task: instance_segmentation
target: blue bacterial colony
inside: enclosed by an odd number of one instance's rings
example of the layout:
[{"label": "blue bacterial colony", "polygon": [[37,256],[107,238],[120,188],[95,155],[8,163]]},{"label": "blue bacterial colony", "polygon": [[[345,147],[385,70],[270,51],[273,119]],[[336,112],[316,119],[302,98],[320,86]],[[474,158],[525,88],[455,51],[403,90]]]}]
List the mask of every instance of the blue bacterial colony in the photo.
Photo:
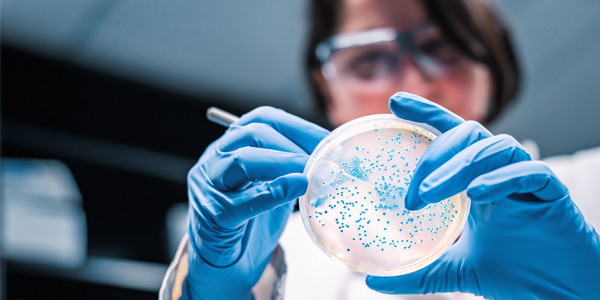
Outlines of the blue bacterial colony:
[{"label": "blue bacterial colony", "polygon": [[427,131],[407,126],[400,127],[388,126],[384,122],[379,126],[375,125],[371,130],[354,135],[329,150],[317,163],[309,179],[308,200],[303,203],[309,228],[316,242],[333,257],[341,261],[351,268],[364,273],[379,275],[400,274],[405,266],[416,263],[434,255],[440,248],[453,242],[454,236],[450,233],[458,231],[462,225],[460,221],[455,221],[461,210],[460,194],[431,205],[417,211],[409,211],[404,208],[404,198],[420,158],[435,137]]}]

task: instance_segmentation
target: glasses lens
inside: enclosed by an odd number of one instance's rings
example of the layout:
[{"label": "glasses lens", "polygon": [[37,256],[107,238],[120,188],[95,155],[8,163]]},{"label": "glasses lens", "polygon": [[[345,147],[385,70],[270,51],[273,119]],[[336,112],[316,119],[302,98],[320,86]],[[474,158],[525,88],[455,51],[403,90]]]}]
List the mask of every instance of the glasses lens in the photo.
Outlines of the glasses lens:
[{"label": "glasses lens", "polygon": [[[395,81],[401,80],[401,66],[407,55],[412,56],[413,60],[425,75],[431,78],[442,76],[452,67],[458,64],[462,57],[461,53],[444,35],[440,28],[432,24],[426,24],[411,31],[400,34],[396,39],[390,40],[388,36],[384,36],[389,40],[384,41],[352,46],[333,50],[323,70],[326,78],[338,80],[345,84],[349,84],[352,88],[368,90],[383,90]],[[372,32],[363,32],[356,35],[357,43],[361,41],[359,37],[364,39],[365,35]],[[380,31],[372,31],[374,35]],[[348,40],[348,36],[343,37]]]},{"label": "glasses lens", "polygon": [[434,60],[438,63],[450,66],[456,63],[460,59],[461,55],[460,51],[447,40],[439,27],[432,25],[431,26],[427,26],[416,32],[412,36],[412,42],[416,50],[421,52],[429,58]]},{"label": "glasses lens", "polygon": [[397,70],[400,55],[399,46],[396,41],[391,41],[359,46],[350,47],[338,50],[333,53],[330,58],[330,62],[335,68],[337,77],[344,80],[349,80],[365,82],[374,82],[387,77]]}]

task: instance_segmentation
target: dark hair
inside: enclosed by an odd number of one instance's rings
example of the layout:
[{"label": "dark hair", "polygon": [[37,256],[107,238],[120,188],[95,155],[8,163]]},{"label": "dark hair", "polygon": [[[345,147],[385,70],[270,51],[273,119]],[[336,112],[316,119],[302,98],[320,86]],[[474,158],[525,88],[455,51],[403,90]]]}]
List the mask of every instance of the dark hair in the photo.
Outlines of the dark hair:
[{"label": "dark hair", "polygon": [[[484,123],[488,123],[492,121],[507,107],[512,103],[520,86],[521,75],[511,40],[509,30],[507,25],[495,7],[487,0],[423,0],[424,6],[431,20],[440,26],[445,35],[462,51],[471,58],[482,63],[488,67],[492,75],[494,91]],[[309,42],[306,54],[306,65],[312,91],[321,109],[325,109],[324,97],[319,89],[311,71],[320,69],[320,63],[315,55],[315,48],[318,43],[332,36],[338,19],[338,12],[342,4],[341,0],[312,0],[312,5],[310,13],[310,31]]]}]

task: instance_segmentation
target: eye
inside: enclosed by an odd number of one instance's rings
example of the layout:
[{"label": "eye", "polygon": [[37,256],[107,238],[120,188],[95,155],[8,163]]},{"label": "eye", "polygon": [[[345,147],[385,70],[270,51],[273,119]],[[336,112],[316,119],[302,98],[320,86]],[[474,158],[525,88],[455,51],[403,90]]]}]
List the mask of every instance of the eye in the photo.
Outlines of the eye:
[{"label": "eye", "polygon": [[432,39],[430,40],[425,42],[419,46],[420,50],[426,54],[435,56],[435,55],[444,50],[448,47],[450,46],[448,42],[442,39]]},{"label": "eye", "polygon": [[430,57],[442,63],[449,64],[453,64],[457,62],[462,56],[461,52],[453,45],[448,41],[443,39],[439,39],[430,41],[420,46],[421,51]]},{"label": "eye", "polygon": [[413,41],[416,48],[428,56],[440,62],[449,64],[454,63],[461,57],[461,53],[443,34],[437,27],[430,27],[416,34]]},{"label": "eye", "polygon": [[397,60],[397,54],[389,51],[379,50],[373,50],[369,51],[365,51],[349,60],[346,68],[348,72],[352,74],[353,77],[361,79],[371,79],[381,75],[387,74],[394,66]]},{"label": "eye", "polygon": [[376,79],[380,77],[389,75],[391,71],[397,68],[400,51],[398,42],[394,40],[388,41],[347,47],[339,49],[331,54],[330,61],[334,66],[338,77],[343,78],[367,81]]}]

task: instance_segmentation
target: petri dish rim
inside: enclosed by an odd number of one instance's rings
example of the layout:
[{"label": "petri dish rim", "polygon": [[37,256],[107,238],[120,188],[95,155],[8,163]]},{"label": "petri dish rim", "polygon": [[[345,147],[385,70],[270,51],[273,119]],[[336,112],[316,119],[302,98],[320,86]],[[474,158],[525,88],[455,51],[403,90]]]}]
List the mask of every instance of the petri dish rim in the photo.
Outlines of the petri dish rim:
[{"label": "petri dish rim", "polygon": [[[410,127],[427,135],[431,135],[432,140],[438,137],[442,133],[428,124],[415,122],[399,118],[392,114],[376,114],[355,119],[340,126],[335,129],[329,134],[316,146],[305,167],[304,174],[310,179],[318,162],[335,147],[342,142],[352,137],[373,129],[373,127],[381,121],[381,128],[401,128],[406,130],[406,127]],[[357,268],[343,262],[343,260],[323,247],[316,236],[308,220],[306,208],[308,192],[299,199],[301,216],[304,226],[312,240],[318,248],[332,259],[341,263],[348,268],[357,272],[369,275],[378,276],[396,276],[411,273],[419,270],[431,264],[445,253],[461,234],[467,221],[470,209],[470,200],[467,196],[465,190],[459,194],[461,204],[463,208],[459,214],[457,219],[460,223],[451,233],[446,235],[443,239],[446,243],[440,243],[435,247],[436,251],[432,251],[418,260],[401,268],[394,271],[370,272]]]}]

